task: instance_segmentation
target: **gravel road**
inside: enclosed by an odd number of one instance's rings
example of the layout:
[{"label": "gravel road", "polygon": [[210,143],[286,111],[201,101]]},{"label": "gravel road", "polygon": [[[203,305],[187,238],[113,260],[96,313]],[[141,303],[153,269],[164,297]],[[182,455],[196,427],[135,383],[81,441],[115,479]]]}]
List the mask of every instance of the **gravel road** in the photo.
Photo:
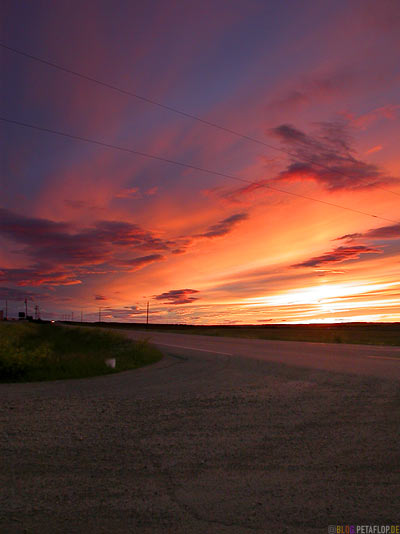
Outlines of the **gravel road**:
[{"label": "gravel road", "polygon": [[190,352],[164,347],[165,357],[155,365],[114,375],[87,379],[25,384],[0,384],[1,470],[0,533],[109,533],[173,534],[326,533],[330,524],[398,524],[399,467],[400,389],[398,380],[336,372],[208,352]]}]

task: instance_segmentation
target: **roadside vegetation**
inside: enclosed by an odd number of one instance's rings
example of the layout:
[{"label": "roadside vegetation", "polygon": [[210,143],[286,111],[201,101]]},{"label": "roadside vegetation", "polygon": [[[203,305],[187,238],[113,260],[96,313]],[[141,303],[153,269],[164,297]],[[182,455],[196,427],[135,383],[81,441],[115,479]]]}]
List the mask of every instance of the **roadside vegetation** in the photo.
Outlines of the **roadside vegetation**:
[{"label": "roadside vegetation", "polygon": [[[400,346],[400,323],[348,323],[332,324],[314,324],[310,325],[302,324],[285,325],[281,324],[257,325],[246,325],[242,326],[234,325],[218,325],[206,326],[159,324],[149,325],[148,330],[175,333],[244,338],[256,339],[311,342],[328,343],[338,343],[379,345]],[[101,323],[102,327],[137,329],[147,329],[145,324],[119,323]],[[91,324],[99,326],[99,322]]]},{"label": "roadside vegetation", "polygon": [[[21,323],[0,323],[0,381],[5,382],[37,381],[85,377],[108,374],[139,367],[153,363],[161,359],[161,353],[146,341],[133,341],[118,333],[77,327],[66,327],[48,323],[44,324],[19,322]],[[115,368],[108,367],[104,360],[115,358]]]}]

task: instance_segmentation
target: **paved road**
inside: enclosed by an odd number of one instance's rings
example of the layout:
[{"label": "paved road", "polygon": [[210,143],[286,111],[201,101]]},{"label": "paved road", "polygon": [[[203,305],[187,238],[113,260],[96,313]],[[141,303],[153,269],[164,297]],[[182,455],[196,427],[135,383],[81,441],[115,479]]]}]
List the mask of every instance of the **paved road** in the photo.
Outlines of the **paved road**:
[{"label": "paved road", "polygon": [[341,344],[295,342],[194,335],[190,335],[138,330],[126,334],[135,339],[149,338],[151,342],[163,348],[178,349],[181,354],[191,355],[193,351],[218,354],[228,356],[238,356],[266,361],[283,363],[294,366],[379,377],[400,379],[400,347]]},{"label": "paved road", "polygon": [[[362,367],[356,358],[386,374],[388,361],[375,363],[365,356],[390,356],[392,349],[365,348],[364,356],[351,357],[352,347],[300,344],[286,345],[279,342],[267,342],[271,350],[266,352],[263,342],[251,341],[252,351],[246,350],[246,358],[238,356],[248,341],[187,336],[167,338],[165,333],[157,342],[197,347],[189,350],[163,345],[165,357],[155,365],[118,374],[87,379],[25,384],[0,384],[0,532],[10,534],[55,534],[60,533],[139,534],[307,534],[326,533],[330,524],[390,525],[398,523],[400,396],[399,381],[373,376],[373,368]],[[302,346],[318,365],[313,350],[342,351],[338,361],[352,372],[340,373],[309,367],[312,360],[301,351]],[[266,360],[280,356],[286,364]],[[287,365],[291,358],[304,366]],[[327,356],[326,365],[331,365],[336,357]]]}]

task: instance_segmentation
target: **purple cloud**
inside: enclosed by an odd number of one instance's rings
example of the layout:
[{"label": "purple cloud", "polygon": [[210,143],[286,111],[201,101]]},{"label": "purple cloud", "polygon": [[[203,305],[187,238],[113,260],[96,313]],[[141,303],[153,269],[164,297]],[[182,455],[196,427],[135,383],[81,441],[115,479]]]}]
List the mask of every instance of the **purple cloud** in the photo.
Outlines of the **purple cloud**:
[{"label": "purple cloud", "polygon": [[285,145],[290,153],[290,163],[275,179],[275,181],[290,180],[313,180],[321,184],[329,191],[367,189],[396,182],[396,179],[387,175],[384,170],[373,164],[366,163],[356,158],[351,145],[351,139],[346,124],[341,122],[320,123],[319,130],[316,135],[312,136],[288,124],[283,124],[273,129],[272,133]]},{"label": "purple cloud", "polygon": [[42,285],[51,286],[65,286],[78,284],[82,282],[72,273],[48,269],[42,266],[35,266],[31,268],[21,269],[6,268],[0,269],[0,282],[10,282],[20,286],[38,286]]},{"label": "purple cloud", "polygon": [[391,225],[385,226],[369,230],[363,233],[359,233],[347,234],[337,238],[337,240],[354,239],[362,237],[362,238],[379,239],[400,239],[400,224],[395,224]]},{"label": "purple cloud", "polygon": [[237,213],[221,221],[216,224],[211,226],[203,233],[196,236],[197,237],[204,237],[208,238],[219,237],[227,234],[231,232],[236,225],[242,221],[248,218],[248,213]]},{"label": "purple cloud", "polygon": [[191,296],[200,292],[198,290],[188,289],[181,289],[179,290],[172,290],[153,297],[156,300],[163,300],[168,302],[168,304],[175,304],[173,305],[191,303],[197,300],[199,298]]},{"label": "purple cloud", "polygon": [[0,280],[15,283],[19,285],[68,285],[80,283],[79,277],[86,274],[100,274],[119,269],[133,271],[143,267],[152,262],[164,259],[162,255],[158,253],[135,257],[129,260],[121,258],[121,254],[125,256],[127,252],[156,251],[166,251],[176,247],[176,243],[163,240],[135,224],[119,221],[98,221],[88,228],[77,230],[70,224],[55,222],[47,219],[27,217],[13,213],[5,209],[0,209],[0,235],[24,246],[23,252],[32,260],[32,265],[24,269],[0,269]]},{"label": "purple cloud", "polygon": [[381,249],[379,249],[361,245],[357,246],[339,247],[331,251],[294,265],[291,267],[318,267],[333,263],[338,263],[359,258],[361,254],[382,253]]}]

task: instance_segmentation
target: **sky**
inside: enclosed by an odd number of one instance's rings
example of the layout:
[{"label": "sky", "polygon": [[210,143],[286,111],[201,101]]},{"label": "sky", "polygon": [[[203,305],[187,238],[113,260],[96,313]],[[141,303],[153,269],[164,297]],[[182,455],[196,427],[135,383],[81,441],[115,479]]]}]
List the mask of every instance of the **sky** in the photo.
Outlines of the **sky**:
[{"label": "sky", "polygon": [[115,321],[145,322],[148,301],[151,322],[198,324],[254,324],[400,320],[400,5],[398,0],[276,0],[128,1],[4,0],[1,33],[2,68],[1,121],[2,155],[0,201],[0,305],[12,318],[28,304],[30,314],[37,305],[42,318],[97,320]]}]

